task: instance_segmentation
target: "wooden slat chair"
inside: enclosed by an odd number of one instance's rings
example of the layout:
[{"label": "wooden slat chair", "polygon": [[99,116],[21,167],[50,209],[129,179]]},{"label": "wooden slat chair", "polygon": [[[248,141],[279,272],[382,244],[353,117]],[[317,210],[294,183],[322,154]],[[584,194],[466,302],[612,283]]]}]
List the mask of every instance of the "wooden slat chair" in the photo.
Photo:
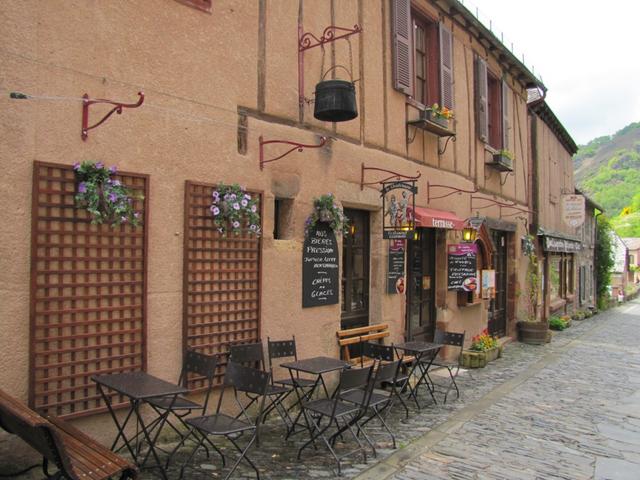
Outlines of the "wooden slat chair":
[{"label": "wooden slat chair", "polygon": [[[388,323],[372,325],[350,329],[340,330],[336,332],[341,352],[342,359],[355,366],[364,367],[368,367],[374,365],[374,359],[362,357],[361,348],[356,352],[352,351],[352,346],[368,342],[372,342],[376,341],[382,344],[382,340],[390,335]],[[353,357],[354,352],[359,354]]]},{"label": "wooden slat chair", "polygon": [[[50,416],[41,416],[11,396],[0,390],[0,426],[5,430],[20,437],[33,448],[43,455],[43,471],[47,478],[79,480],[105,480],[119,475],[121,479],[138,477],[136,467],[80,431],[60,419]],[[48,470],[49,462],[59,469],[51,475]]]}]

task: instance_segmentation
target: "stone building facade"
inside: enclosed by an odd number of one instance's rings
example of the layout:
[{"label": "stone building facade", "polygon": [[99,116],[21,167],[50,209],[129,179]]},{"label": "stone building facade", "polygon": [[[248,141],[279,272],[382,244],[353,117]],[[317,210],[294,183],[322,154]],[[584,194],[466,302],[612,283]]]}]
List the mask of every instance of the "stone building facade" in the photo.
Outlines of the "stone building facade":
[{"label": "stone building facade", "polygon": [[[561,238],[577,233],[557,223],[560,194],[573,190],[570,138],[549,110],[533,111],[527,103],[530,92],[544,93],[545,86],[459,2],[452,0],[307,0],[271,2],[144,0],[136,2],[86,2],[80,6],[59,0],[40,2],[33,0],[0,4],[0,58],[5,67],[4,86],[19,94],[1,99],[4,170],[2,201],[1,311],[6,334],[0,339],[0,385],[35,406],[59,415],[82,418],[81,424],[99,437],[107,421],[90,378],[92,374],[142,369],[166,379],[176,379],[187,347],[224,355],[229,343],[296,337],[299,356],[339,355],[335,331],[344,327],[387,322],[393,343],[409,337],[431,339],[435,328],[466,332],[467,340],[487,327],[496,335],[514,336],[527,264],[521,253],[521,238],[534,227]],[[304,225],[317,197],[330,192],[352,221],[353,229],[339,240],[340,302],[326,306],[302,308]],[[77,183],[71,165],[89,160],[117,166],[121,180],[144,195],[141,228],[97,226],[73,204]],[[418,178],[414,215],[418,227],[405,244],[406,292],[389,291],[387,283],[390,241],[382,238],[383,213],[378,182],[387,176],[376,168]],[[220,182],[241,185],[260,199],[262,236],[220,237],[209,213],[212,192]],[[491,293],[464,293],[448,288],[447,251],[462,241],[461,225],[472,220],[479,232],[478,270],[495,271]],[[340,123],[316,121],[310,100],[322,76],[355,79],[358,118]],[[136,108],[126,108],[82,136],[83,96],[135,104],[143,90],[144,102]],[[434,102],[455,111],[445,128],[425,118]],[[97,103],[88,107],[88,127],[98,122],[113,106]],[[544,309],[568,308],[572,295],[556,298],[546,289]],[[546,256],[545,270],[556,266],[555,253]],[[561,175],[546,161],[550,153]],[[349,33],[337,41],[313,44]]]}]

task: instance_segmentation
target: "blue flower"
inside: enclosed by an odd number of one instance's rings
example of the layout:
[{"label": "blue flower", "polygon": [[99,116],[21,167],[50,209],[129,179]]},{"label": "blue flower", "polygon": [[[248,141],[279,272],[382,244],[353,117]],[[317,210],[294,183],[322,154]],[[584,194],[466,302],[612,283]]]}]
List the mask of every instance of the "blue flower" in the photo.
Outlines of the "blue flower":
[{"label": "blue flower", "polygon": [[81,182],[78,186],[78,192],[81,193],[86,193],[87,189],[86,183],[85,182]]},{"label": "blue flower", "polygon": [[109,168],[109,170],[111,174],[115,174],[117,171],[117,167],[114,165]]},{"label": "blue flower", "polygon": [[95,165],[96,168],[98,169],[102,169],[104,166],[105,165],[101,162],[97,162]]},{"label": "blue flower", "polygon": [[77,162],[73,164],[73,167],[74,171],[78,171],[80,168],[81,164],[78,162]]}]

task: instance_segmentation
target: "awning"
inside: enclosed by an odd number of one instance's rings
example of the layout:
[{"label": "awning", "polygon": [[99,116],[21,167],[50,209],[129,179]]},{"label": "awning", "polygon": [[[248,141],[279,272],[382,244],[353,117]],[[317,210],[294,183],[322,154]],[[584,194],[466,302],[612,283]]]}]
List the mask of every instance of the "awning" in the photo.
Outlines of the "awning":
[{"label": "awning", "polygon": [[462,230],[464,224],[464,220],[458,217],[453,213],[434,209],[419,207],[415,207],[414,217],[417,227],[425,227],[449,229]]}]

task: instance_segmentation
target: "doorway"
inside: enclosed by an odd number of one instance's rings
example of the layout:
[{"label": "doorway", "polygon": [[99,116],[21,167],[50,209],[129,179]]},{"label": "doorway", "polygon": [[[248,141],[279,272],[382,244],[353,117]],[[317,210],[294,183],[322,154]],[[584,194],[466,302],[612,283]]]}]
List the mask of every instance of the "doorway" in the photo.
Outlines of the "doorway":
[{"label": "doorway", "polygon": [[407,297],[406,320],[406,340],[414,340],[431,341],[434,335],[436,314],[435,303],[436,280],[435,275],[435,261],[436,229],[421,228],[416,230],[414,238],[407,240]]},{"label": "doorway", "polygon": [[488,325],[488,329],[490,334],[498,337],[506,335],[507,305],[507,232],[498,230],[492,230],[492,237],[495,247],[493,258],[496,281],[496,287],[495,298],[493,299],[491,313]]},{"label": "doorway", "polygon": [[349,232],[344,235],[342,254],[342,288],[341,329],[348,329],[369,325],[369,247],[370,240],[369,227],[369,211],[344,209],[344,213],[349,220],[351,227]]}]

